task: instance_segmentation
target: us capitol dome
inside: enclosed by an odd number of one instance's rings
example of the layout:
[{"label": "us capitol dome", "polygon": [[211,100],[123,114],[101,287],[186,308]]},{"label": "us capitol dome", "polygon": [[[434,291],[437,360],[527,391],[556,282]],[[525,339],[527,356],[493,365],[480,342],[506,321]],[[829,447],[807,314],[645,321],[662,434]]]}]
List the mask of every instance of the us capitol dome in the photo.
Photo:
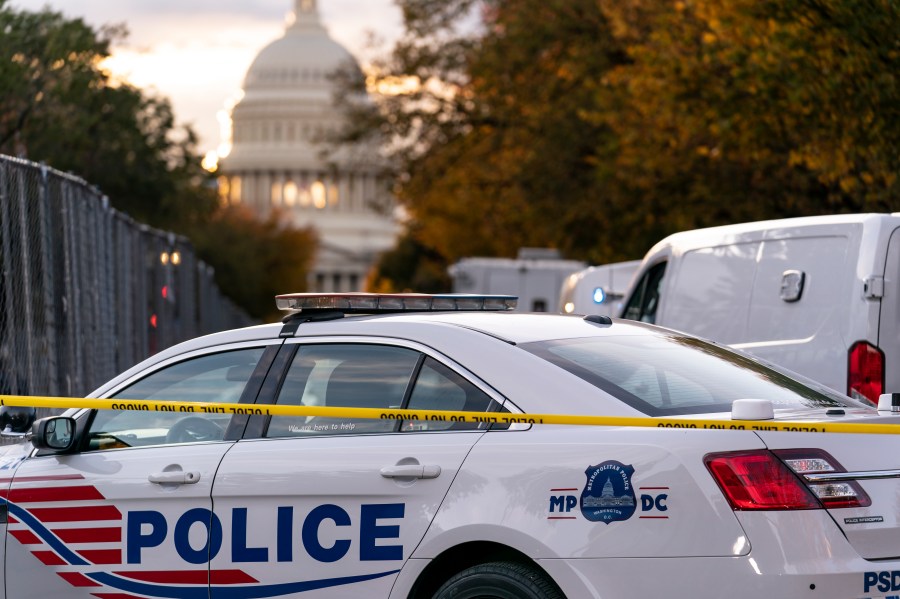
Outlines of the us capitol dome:
[{"label": "us capitol dome", "polygon": [[366,276],[380,253],[393,247],[399,228],[394,213],[394,202],[380,173],[377,147],[358,146],[335,149],[321,142],[340,128],[343,116],[334,106],[334,86],[330,76],[339,69],[360,69],[350,53],[330,37],[320,20],[316,0],[295,0],[294,17],[282,37],[269,44],[258,54],[245,76],[242,99],[232,108],[232,151],[220,161],[219,190],[223,203],[246,206],[263,219],[276,210],[296,227],[313,227],[319,235],[319,246],[308,284],[309,291],[357,291],[363,288]]}]

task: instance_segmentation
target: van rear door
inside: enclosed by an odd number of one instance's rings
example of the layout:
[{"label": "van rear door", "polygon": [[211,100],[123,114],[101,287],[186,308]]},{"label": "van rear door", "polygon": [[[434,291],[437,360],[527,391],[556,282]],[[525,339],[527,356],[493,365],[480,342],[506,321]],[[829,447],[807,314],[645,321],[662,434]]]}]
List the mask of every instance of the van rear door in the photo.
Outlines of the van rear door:
[{"label": "van rear door", "polygon": [[[895,228],[891,234],[888,247],[884,273],[882,282],[874,282],[873,288],[869,289],[869,293],[882,293],[881,307],[878,330],[878,346],[883,351],[885,370],[884,375],[885,381],[884,392],[900,392],[900,326],[900,228]],[[878,289],[879,284],[883,289]]]}]

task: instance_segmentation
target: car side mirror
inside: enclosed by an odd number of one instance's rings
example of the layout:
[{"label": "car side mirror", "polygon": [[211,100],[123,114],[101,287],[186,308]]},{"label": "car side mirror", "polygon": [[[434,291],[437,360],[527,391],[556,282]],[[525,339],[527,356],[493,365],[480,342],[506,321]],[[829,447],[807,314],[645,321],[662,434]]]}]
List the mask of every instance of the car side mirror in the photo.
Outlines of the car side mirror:
[{"label": "car side mirror", "polygon": [[74,418],[62,416],[55,416],[38,420],[33,426],[33,435],[31,441],[36,449],[46,449],[59,452],[65,452],[70,450],[74,447],[76,439],[75,433],[76,425]]}]

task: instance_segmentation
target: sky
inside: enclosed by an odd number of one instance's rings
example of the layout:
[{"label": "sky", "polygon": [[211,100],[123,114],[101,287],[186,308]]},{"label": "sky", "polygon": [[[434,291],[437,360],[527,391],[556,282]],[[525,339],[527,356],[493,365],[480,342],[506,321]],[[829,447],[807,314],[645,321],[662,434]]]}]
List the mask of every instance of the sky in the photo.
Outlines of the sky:
[{"label": "sky", "polygon": [[[130,36],[115,48],[108,68],[135,85],[169,98],[172,102],[179,124],[190,124],[200,136],[200,150],[203,155],[220,148],[224,110],[238,98],[245,73],[258,52],[283,34],[286,17],[294,9],[294,0],[11,0],[8,5],[22,10],[37,11],[46,6],[71,18],[80,17],[96,28],[106,24],[125,24]],[[402,30],[401,13],[391,0],[318,0],[319,13],[331,36],[349,50],[361,64],[387,52]]]}]

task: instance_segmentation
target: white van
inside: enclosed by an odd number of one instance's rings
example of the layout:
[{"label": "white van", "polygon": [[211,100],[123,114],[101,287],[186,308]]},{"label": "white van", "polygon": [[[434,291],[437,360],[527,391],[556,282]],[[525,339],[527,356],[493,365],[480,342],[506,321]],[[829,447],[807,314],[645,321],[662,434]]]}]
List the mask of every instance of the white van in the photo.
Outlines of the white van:
[{"label": "white van", "polygon": [[748,223],[676,233],[662,240],[647,252],[628,292],[621,317],[653,323],[718,341],[746,351],[855,397],[876,404],[881,393],[900,389],[900,213],[822,216]]},{"label": "white van", "polygon": [[640,260],[629,261],[593,266],[569,275],[563,283],[560,290],[559,305],[561,312],[569,314],[597,314],[607,316],[619,316],[626,291],[635,272],[641,264]]},{"label": "white van", "polygon": [[557,312],[561,309],[557,304],[559,291],[563,282],[569,275],[586,267],[585,262],[563,259],[558,250],[551,248],[520,248],[516,259],[504,258],[474,257],[464,258],[451,265],[448,270],[453,282],[453,293],[496,294],[514,295],[518,297],[518,312]]}]

